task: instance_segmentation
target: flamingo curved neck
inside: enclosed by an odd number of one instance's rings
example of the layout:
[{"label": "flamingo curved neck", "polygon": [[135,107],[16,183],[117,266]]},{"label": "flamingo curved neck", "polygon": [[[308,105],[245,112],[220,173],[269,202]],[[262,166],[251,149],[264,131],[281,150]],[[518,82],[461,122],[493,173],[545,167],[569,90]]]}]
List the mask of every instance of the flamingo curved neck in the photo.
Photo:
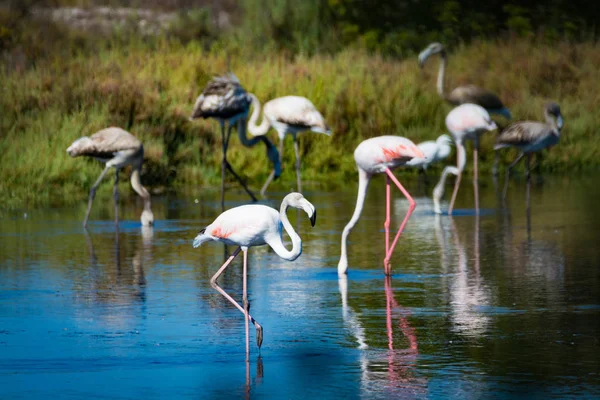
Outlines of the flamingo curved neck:
[{"label": "flamingo curved neck", "polygon": [[289,206],[287,199],[284,199],[280,208],[280,219],[285,230],[289,236],[292,242],[292,247],[291,251],[286,249],[283,245],[281,235],[276,241],[269,243],[278,256],[288,261],[293,261],[301,255],[302,251],[302,241],[298,234],[296,233],[288,219],[286,212]]},{"label": "flamingo curved neck", "polygon": [[252,136],[260,136],[264,135],[268,132],[270,125],[268,119],[263,115],[263,119],[260,125],[256,125],[261,111],[261,105],[259,100],[255,95],[251,94],[252,99],[253,111],[251,116],[248,122],[248,130]]},{"label": "flamingo curved neck", "polygon": [[341,242],[341,253],[340,260],[338,264],[338,274],[342,275],[347,273],[348,266],[347,257],[347,239],[350,232],[359,220],[363,208],[367,190],[370,180],[370,178],[366,171],[359,168],[359,183],[356,207],[351,219],[346,226],[343,231]]},{"label": "flamingo curved neck", "polygon": [[456,143],[457,153],[457,167],[460,172],[464,170],[466,163],[466,151],[463,143],[462,142],[458,142]]},{"label": "flamingo curved neck", "polygon": [[441,57],[439,68],[437,82],[437,91],[440,96],[445,99],[447,99],[447,97],[445,93],[445,71],[447,63],[447,57],[444,51],[440,55],[440,59]]},{"label": "flamingo curved neck", "polygon": [[149,193],[141,183],[140,176],[140,168],[134,168],[131,175],[131,184],[133,188],[140,196],[144,202],[144,211],[151,211],[151,197]]},{"label": "flamingo curved neck", "polygon": [[248,138],[246,134],[246,124],[244,120],[245,119],[242,119],[238,120],[238,129],[237,129],[240,142],[246,147],[252,147],[258,143],[264,141],[265,139],[264,137],[260,136],[249,139]]}]

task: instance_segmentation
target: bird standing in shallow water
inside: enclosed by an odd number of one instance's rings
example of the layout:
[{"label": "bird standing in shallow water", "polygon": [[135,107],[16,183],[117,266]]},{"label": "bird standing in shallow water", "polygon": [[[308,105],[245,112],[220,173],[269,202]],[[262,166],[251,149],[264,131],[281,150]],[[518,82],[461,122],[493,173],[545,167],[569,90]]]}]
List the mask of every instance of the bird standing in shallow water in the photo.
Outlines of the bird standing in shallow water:
[{"label": "bird standing in shallow water", "polygon": [[545,123],[539,122],[527,121],[517,122],[508,126],[498,135],[494,149],[496,153],[494,172],[497,172],[498,150],[509,147],[515,147],[521,151],[518,157],[507,167],[505,184],[502,198],[506,198],[511,170],[526,154],[527,180],[529,183],[530,177],[530,163],[532,153],[554,145],[558,143],[563,125],[563,120],[559,105],[555,103],[551,102],[544,105]]},{"label": "bird standing in shallow water", "polygon": [[[253,201],[258,201],[244,182],[233,169],[227,160],[227,152],[232,126],[237,123],[238,135],[241,142],[245,147],[252,147],[260,142],[266,144],[268,158],[274,165],[274,177],[277,178],[281,172],[280,158],[276,147],[265,137],[258,137],[251,139],[246,138],[246,119],[252,99],[251,95],[246,92],[235,75],[231,74],[214,78],[208,83],[196,101],[190,119],[203,118],[214,118],[218,120],[221,127],[222,145],[222,175],[221,198],[222,209],[224,209],[224,195],[225,173],[227,169],[244,188]],[[227,136],[225,136],[225,123],[228,124]]]},{"label": "bird standing in shallow water", "polygon": [[[261,104],[256,96],[251,95],[253,102],[254,110],[248,122],[248,131],[254,136],[260,137],[266,134],[271,126],[277,130],[279,138],[279,156],[281,162],[283,155],[283,151],[284,141],[286,134],[291,134],[293,138],[296,157],[296,166],[297,188],[298,192],[302,192],[301,181],[300,166],[301,162],[298,145],[297,134],[308,130],[319,133],[330,135],[331,132],[322,115],[308,99],[298,96],[287,96],[278,98],[271,100],[264,104],[263,111],[263,119],[260,125],[257,125],[258,118],[261,111]],[[275,175],[277,176],[275,169],[268,178],[261,190],[262,196]]]},{"label": "bird standing in shallow water", "polygon": [[[211,285],[244,314],[246,335],[246,354],[249,354],[249,320],[255,325],[257,332],[257,342],[259,349],[263,339],[262,327],[249,313],[249,308],[247,296],[247,252],[249,247],[268,245],[282,258],[292,262],[302,254],[302,241],[291,225],[286,214],[287,208],[291,207],[304,210],[307,214],[313,227],[316,221],[316,211],[314,206],[299,193],[294,192],[287,195],[282,201],[279,212],[271,207],[260,205],[243,205],[223,212],[215,221],[200,232],[193,242],[195,248],[208,241],[215,241],[239,246],[211,279]],[[238,254],[243,251],[243,307],[215,283],[219,277]],[[284,227],[292,242],[292,251],[288,250],[283,246],[282,231]]]},{"label": "bird standing in shallow water", "polygon": [[132,165],[131,185],[144,201],[144,210],[141,216],[142,226],[151,226],[155,220],[152,212],[150,195],[140,182],[140,174],[143,161],[144,151],[142,143],[127,131],[116,127],[110,127],[99,131],[90,137],[82,137],[78,139],[66,150],[71,157],[86,156],[93,157],[105,163],[105,168],[90,190],[87,212],[83,224],[85,229],[97,188],[110,168],[114,167],[116,171],[113,194],[115,205],[115,224],[118,224],[118,182],[119,170],[127,165]]},{"label": "bird standing in shallow water", "polygon": [[[398,240],[406,224],[416,205],[413,199],[396,178],[391,171],[397,167],[417,165],[422,162],[423,154],[413,142],[408,139],[397,136],[380,136],[365,140],[359,144],[354,153],[358,170],[359,180],[358,193],[356,207],[351,219],[343,230],[341,242],[341,256],[338,265],[338,274],[346,274],[348,269],[347,252],[347,237],[360,218],[369,182],[373,175],[386,173],[386,220],[384,224],[386,240],[386,254],[384,260],[385,275],[391,275],[390,259]],[[391,179],[408,200],[410,205],[407,213],[391,245],[389,241],[390,213],[390,203],[391,197],[390,186]]]},{"label": "bird standing in shallow water", "polygon": [[441,179],[434,189],[433,195],[434,207],[434,212],[441,213],[440,206],[440,200],[443,195],[445,182],[448,174],[452,173],[457,176],[453,192],[448,211],[448,215],[451,215],[463,172],[466,162],[466,151],[464,143],[467,140],[473,140],[474,178],[475,206],[477,215],[479,211],[478,180],[478,162],[479,136],[485,132],[493,130],[497,128],[496,124],[492,121],[488,113],[483,107],[473,104],[463,104],[453,109],[446,117],[446,125],[453,137],[457,147],[457,167],[449,166],[445,167],[442,173]]},{"label": "bird standing in shallow water", "polygon": [[418,55],[420,68],[422,68],[429,57],[435,54],[440,54],[441,60],[438,74],[437,85],[438,94],[446,101],[455,106],[468,103],[480,105],[490,113],[501,115],[508,119],[512,118],[510,111],[504,105],[497,95],[487,90],[474,85],[466,85],[458,86],[448,94],[445,91],[445,71],[447,63],[447,53],[445,47],[440,43],[432,43]]}]

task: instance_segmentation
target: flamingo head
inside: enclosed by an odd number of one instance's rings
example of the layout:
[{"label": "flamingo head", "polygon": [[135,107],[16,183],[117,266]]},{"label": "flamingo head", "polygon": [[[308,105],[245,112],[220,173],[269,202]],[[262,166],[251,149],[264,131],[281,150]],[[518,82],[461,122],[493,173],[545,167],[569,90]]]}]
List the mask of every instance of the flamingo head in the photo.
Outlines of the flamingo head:
[{"label": "flamingo head", "polygon": [[426,61],[430,56],[435,54],[439,54],[443,57],[446,55],[444,46],[441,43],[436,42],[432,43],[425,49],[419,54],[418,58],[420,67],[423,68]]},{"label": "flamingo head", "polygon": [[561,112],[560,107],[557,103],[553,102],[548,102],[550,103],[546,103],[544,107],[545,113],[547,117],[554,117],[556,120],[557,125],[559,130],[563,128],[564,123]]},{"label": "flamingo head", "polygon": [[300,209],[305,211],[309,218],[311,222],[311,226],[315,227],[314,226],[316,222],[316,210],[314,206],[307,200],[304,197],[301,193],[296,192],[292,192],[285,197],[282,202],[282,206],[295,208]]},{"label": "flamingo head", "polygon": [[141,220],[142,226],[146,227],[153,226],[154,222],[154,217],[152,211],[148,210],[144,210],[141,216]]}]

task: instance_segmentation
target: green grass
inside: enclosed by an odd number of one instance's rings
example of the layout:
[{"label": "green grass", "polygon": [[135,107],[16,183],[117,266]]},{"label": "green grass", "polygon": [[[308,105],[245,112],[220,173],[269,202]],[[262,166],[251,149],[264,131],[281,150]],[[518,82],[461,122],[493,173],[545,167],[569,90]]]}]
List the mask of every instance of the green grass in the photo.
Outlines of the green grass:
[{"label": "green grass", "polygon": [[[437,62],[432,59],[424,71],[419,70],[415,57],[400,60],[389,60],[357,50],[348,50],[333,56],[320,55],[290,59],[281,53],[249,58],[229,52],[207,51],[199,45],[160,40],[148,45],[139,42],[104,46],[90,54],[46,56],[30,68],[0,70],[0,154],[0,207],[6,209],[22,208],[44,203],[81,201],[101,171],[98,161],[70,158],[64,150],[77,138],[111,125],[127,128],[144,142],[146,159],[142,181],[155,190],[186,185],[214,186],[220,182],[220,135],[215,120],[188,122],[194,100],[210,77],[226,71],[229,64],[247,89],[264,101],[274,97],[291,94],[308,97],[325,116],[334,133],[332,137],[309,133],[302,135],[303,179],[318,187],[333,187],[357,179],[352,152],[361,139],[384,134],[404,135],[416,142],[434,138],[445,131],[444,117],[451,108],[438,97],[435,90]],[[478,42],[453,50],[450,55],[447,82],[449,89],[461,83],[477,84],[496,92],[510,108],[515,119],[541,120],[543,103],[551,99],[560,103],[565,119],[565,126],[560,144],[543,157],[540,168],[546,171],[575,171],[598,168],[600,143],[596,130],[600,123],[597,83],[600,79],[600,48],[593,43],[545,45],[525,40],[506,42]],[[270,172],[263,145],[247,150],[234,136],[228,156],[233,166],[257,188]],[[283,177],[272,187],[284,189],[295,182],[291,139],[286,144]],[[483,140],[482,165],[484,174],[491,167],[493,135]],[[509,151],[503,155],[506,162],[517,153]],[[273,130],[269,137],[277,140]]]}]

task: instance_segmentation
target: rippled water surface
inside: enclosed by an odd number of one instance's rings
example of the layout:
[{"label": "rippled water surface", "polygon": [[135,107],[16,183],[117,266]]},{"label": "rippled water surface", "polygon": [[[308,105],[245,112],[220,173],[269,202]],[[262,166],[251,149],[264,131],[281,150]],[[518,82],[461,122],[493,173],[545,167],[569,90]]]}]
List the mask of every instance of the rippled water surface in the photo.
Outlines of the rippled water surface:
[{"label": "rippled water surface", "polygon": [[[265,340],[259,356],[251,324],[251,358],[245,362],[243,315],[210,286],[209,280],[224,260],[224,246],[214,242],[192,249],[194,235],[220,213],[219,194],[200,192],[154,198],[155,228],[141,229],[138,218],[142,207],[132,198],[122,203],[118,233],[113,225],[111,199],[97,199],[87,234],[80,226],[86,206],[21,211],[0,218],[0,398],[252,398],[547,398],[600,397],[600,228],[598,175],[575,179],[549,177],[532,185],[530,219],[525,212],[525,184],[517,179],[512,185],[507,204],[501,203],[491,182],[481,188],[481,217],[474,216],[472,190],[466,179],[458,199],[456,217],[434,216],[431,201],[417,182],[407,183],[418,204],[392,259],[393,277],[383,275],[385,191],[381,177],[370,188],[363,217],[350,236],[348,279],[337,278],[340,233],[352,214],[356,197],[354,181],[345,191],[304,193],[319,211],[314,229],[302,212],[288,211],[303,240],[304,254],[294,262],[281,261],[268,247],[250,249],[249,294],[252,314],[264,326]],[[218,282],[241,302],[242,280],[240,256]],[[399,226],[408,206],[398,191],[394,193],[392,226]],[[243,193],[229,192],[227,208],[244,203]],[[277,207],[285,193],[273,193],[264,203]]]}]

